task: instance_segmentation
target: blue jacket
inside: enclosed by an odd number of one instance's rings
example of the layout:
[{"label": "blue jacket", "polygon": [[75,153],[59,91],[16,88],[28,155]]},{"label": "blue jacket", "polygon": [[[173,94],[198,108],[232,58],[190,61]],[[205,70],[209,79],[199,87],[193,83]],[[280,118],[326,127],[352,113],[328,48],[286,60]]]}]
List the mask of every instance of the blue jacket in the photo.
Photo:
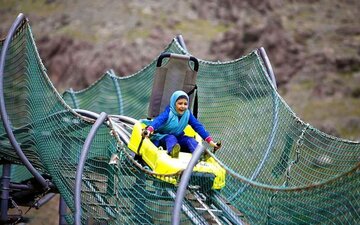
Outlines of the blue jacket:
[{"label": "blue jacket", "polygon": [[[196,132],[205,140],[209,138],[210,135],[209,135],[208,131],[206,131],[205,127],[197,120],[191,112],[190,111],[190,115],[188,123],[194,130]],[[149,126],[150,126],[154,129],[155,133],[163,124],[165,124],[169,117],[170,108],[168,105],[163,112],[152,121],[150,122]],[[180,135],[184,135],[184,131],[183,133]]]}]

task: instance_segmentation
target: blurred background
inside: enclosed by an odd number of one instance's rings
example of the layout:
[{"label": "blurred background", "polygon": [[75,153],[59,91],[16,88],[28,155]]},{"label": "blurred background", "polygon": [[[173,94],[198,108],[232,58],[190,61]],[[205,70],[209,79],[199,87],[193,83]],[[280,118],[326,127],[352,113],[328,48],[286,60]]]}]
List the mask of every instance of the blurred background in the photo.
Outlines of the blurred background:
[{"label": "blurred background", "polygon": [[[60,93],[70,88],[80,90],[87,87],[103,75],[106,70],[112,69],[120,76],[130,75],[147,65],[158,56],[161,52],[177,35],[182,34],[189,53],[198,58],[211,61],[225,61],[239,58],[257,48],[264,47],[272,65],[276,78],[279,92],[298,117],[328,134],[347,139],[360,141],[360,25],[360,0],[305,0],[301,1],[289,0],[211,0],[204,1],[176,0],[91,0],[34,0],[22,1],[0,0],[0,36],[4,38],[12,23],[20,12],[24,13],[29,19],[38,50],[51,80]],[[32,219],[30,224],[58,224],[56,198],[45,209],[31,210],[27,216]]]}]

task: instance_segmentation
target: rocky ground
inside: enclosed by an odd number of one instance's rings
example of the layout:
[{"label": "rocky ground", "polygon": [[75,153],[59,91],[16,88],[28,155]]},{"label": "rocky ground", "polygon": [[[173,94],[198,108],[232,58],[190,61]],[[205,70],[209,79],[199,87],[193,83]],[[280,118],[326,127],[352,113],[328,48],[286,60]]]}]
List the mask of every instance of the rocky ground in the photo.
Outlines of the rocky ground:
[{"label": "rocky ground", "polygon": [[360,140],[360,20],[357,14],[360,10],[360,1],[354,0],[339,1],[335,0],[306,0],[302,1],[282,0],[263,1],[259,0],[231,0],[185,1],[165,0],[150,1],[136,0],[131,1],[101,0],[86,1],[82,0],[71,1],[43,0],[21,1],[0,0],[0,36],[4,36],[18,13],[23,12],[29,18],[39,51],[51,79],[60,92],[71,87],[78,90],[86,87],[97,79],[108,69],[113,68],[118,75],[128,75],[137,71],[154,59],[176,35],[180,34],[184,37],[188,50],[196,57],[208,60],[218,60],[225,61],[241,57],[256,48],[263,46],[267,52],[275,73],[280,94],[300,118],[327,133],[353,140]]}]

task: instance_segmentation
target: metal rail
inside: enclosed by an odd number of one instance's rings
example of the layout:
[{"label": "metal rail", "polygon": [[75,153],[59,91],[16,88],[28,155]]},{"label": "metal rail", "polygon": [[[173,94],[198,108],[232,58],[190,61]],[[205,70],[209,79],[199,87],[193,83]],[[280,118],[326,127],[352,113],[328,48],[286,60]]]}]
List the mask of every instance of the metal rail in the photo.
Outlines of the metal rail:
[{"label": "metal rail", "polygon": [[[181,206],[182,211],[184,212],[187,217],[191,220],[193,224],[198,225],[205,225],[209,224],[203,217],[198,214],[196,210],[189,202],[190,201],[184,201]],[[169,189],[168,194],[175,199],[176,199],[177,194],[172,191],[170,191]]]},{"label": "metal rail", "polygon": [[259,50],[260,56],[263,60],[266,68],[271,80],[273,85],[274,85],[275,89],[277,89],[277,85],[275,76],[269,59],[264,48],[262,46]]},{"label": "metal rail", "polygon": [[193,153],[192,157],[187,167],[184,171],[182,175],[176,195],[176,197],[173,210],[171,224],[174,225],[179,225],[180,223],[180,215],[184,198],[185,196],[186,189],[190,180],[191,175],[194,167],[196,165],[205,149],[204,145],[199,144],[198,145]]},{"label": "metal rail", "polygon": [[81,225],[81,189],[82,177],[86,159],[91,145],[97,131],[104,122],[107,117],[106,113],[102,112],[99,117],[93,125],[86,139],[83,147],[81,153],[78,166],[77,166],[75,182],[75,191],[74,195],[75,207],[75,213],[74,217],[75,225]]}]

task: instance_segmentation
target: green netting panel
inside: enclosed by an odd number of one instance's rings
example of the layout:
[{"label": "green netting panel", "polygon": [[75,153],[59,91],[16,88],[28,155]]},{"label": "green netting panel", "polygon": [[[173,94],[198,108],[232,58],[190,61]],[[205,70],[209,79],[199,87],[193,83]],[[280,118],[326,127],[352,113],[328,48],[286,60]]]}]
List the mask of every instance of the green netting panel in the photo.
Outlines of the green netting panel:
[{"label": "green netting panel", "polygon": [[11,168],[11,181],[19,183],[29,179],[33,177],[32,175],[25,166],[21,165],[12,165]]},{"label": "green netting panel", "polygon": [[[258,213],[265,207],[259,203],[264,201],[272,191],[286,190],[287,186],[297,188],[299,192],[289,192],[288,198],[273,204],[280,207],[291,202],[291,193],[300,199],[310,196],[306,201],[318,202],[315,206],[316,212],[306,216],[301,213],[304,218],[302,223],[310,223],[322,221],[328,218],[330,222],[334,220],[330,215],[321,218],[316,213],[331,206],[336,209],[339,205],[331,204],[326,205],[321,201],[326,198],[326,192],[318,191],[319,195],[312,195],[312,192],[306,193],[301,192],[303,189],[341,177],[350,171],[353,178],[339,182],[346,185],[340,189],[334,185],[329,187],[330,192],[342,192],[348,188],[349,199],[341,202],[348,205],[353,212],[344,222],[359,220],[359,203],[356,199],[359,195],[355,188],[357,183],[358,175],[354,171],[359,167],[359,143],[342,140],[324,134],[299,120],[272,87],[267,76],[266,71],[258,55],[254,52],[239,60],[226,63],[213,63],[200,60],[201,65],[199,71],[198,81],[199,93],[199,118],[213,134],[217,140],[223,140],[224,146],[217,154],[218,158],[235,178],[228,176],[227,185],[222,191],[223,195],[241,211],[245,213],[245,218],[250,222],[255,224],[262,223],[265,216]],[[288,211],[282,212],[284,217],[294,217],[305,204],[292,203]],[[269,187],[257,197],[251,192],[254,184],[260,187]],[[242,196],[249,199],[249,203],[255,211],[249,212],[244,207],[245,202],[240,200]],[[273,214],[274,221],[269,223],[279,223]],[[297,223],[301,223],[301,219],[293,219]]]},{"label": "green netting panel", "polygon": [[[10,159],[13,164],[16,160],[17,163],[21,163],[13,150],[11,145],[9,141],[8,140],[6,135],[4,135],[4,128],[1,124],[0,127],[0,134],[3,134],[0,136],[1,150],[1,158],[4,159]],[[30,173],[26,168],[25,166],[19,165],[12,165],[11,170],[11,180],[14,182],[20,182],[28,179],[33,177]],[[4,43],[4,40],[0,40],[0,50],[1,52],[2,47]],[[2,174],[2,166],[0,169],[0,174]],[[4,157],[5,153],[7,155]],[[9,150],[4,150],[7,149]]]},{"label": "green netting panel", "polygon": [[81,109],[85,109],[96,112],[105,112],[109,114],[121,114],[136,118],[142,118],[146,116],[148,101],[147,101],[150,95],[152,83],[152,79],[155,67],[153,62],[151,65],[143,69],[138,75],[124,78],[118,78],[114,79],[114,75],[107,73],[96,83],[83,91],[77,92],[72,92],[68,91],[64,93],[64,100],[76,107]]},{"label": "green netting panel", "polygon": [[[343,140],[329,136],[302,122],[291,110],[272,86],[261,59],[255,51],[239,60],[225,63],[216,63],[201,61],[198,78],[199,96],[199,117],[216,139],[223,141],[223,148],[216,155],[217,159],[222,162],[232,176],[228,176],[227,185],[221,192],[232,205],[245,214],[246,220],[253,224],[261,224],[266,221],[271,224],[316,223],[323,221],[330,224],[334,219],[329,213],[319,217],[318,212],[332,207],[336,210],[339,205],[334,202],[325,203],[330,192],[341,193],[347,190],[349,198],[339,202],[350,205],[348,209],[353,211],[352,220],[359,220],[359,200],[356,200],[359,195],[355,188],[359,177],[355,171],[359,166],[359,143]],[[272,207],[279,209],[268,216],[264,202],[268,201],[275,190],[280,197],[272,202]],[[346,179],[341,181],[342,185],[319,185],[346,176]],[[316,210],[311,213],[306,213],[306,202],[311,202]],[[289,193],[285,191],[291,188],[295,189]],[[295,218],[289,221],[283,218]],[[339,220],[346,224],[347,220]]]},{"label": "green netting panel", "polygon": [[106,72],[99,80],[86,89],[80,91],[74,92],[71,88],[63,93],[63,99],[73,108],[87,109],[98,113],[105,112],[112,114],[122,114],[122,102],[120,86],[117,83],[115,76],[109,72]]},{"label": "green netting panel", "polygon": [[[23,21],[8,50],[7,59],[4,71],[4,92],[7,110],[10,112],[15,135],[26,156],[32,161],[34,166],[44,172],[43,165],[39,159],[39,155],[31,149],[33,145],[30,126],[26,126],[26,116],[24,113],[26,105],[24,104],[20,105],[16,102],[24,100],[24,96],[26,95],[26,87],[23,79],[20,78],[26,69],[25,65],[26,61],[25,57],[26,45],[26,30],[27,22]],[[21,162],[16,154],[9,141],[1,122],[0,129],[0,155],[1,159],[10,161],[11,163],[21,164]],[[12,165],[11,170],[11,180],[14,182],[21,182],[33,177],[23,165]],[[0,45],[0,51],[2,48],[5,40],[1,40]]]}]

